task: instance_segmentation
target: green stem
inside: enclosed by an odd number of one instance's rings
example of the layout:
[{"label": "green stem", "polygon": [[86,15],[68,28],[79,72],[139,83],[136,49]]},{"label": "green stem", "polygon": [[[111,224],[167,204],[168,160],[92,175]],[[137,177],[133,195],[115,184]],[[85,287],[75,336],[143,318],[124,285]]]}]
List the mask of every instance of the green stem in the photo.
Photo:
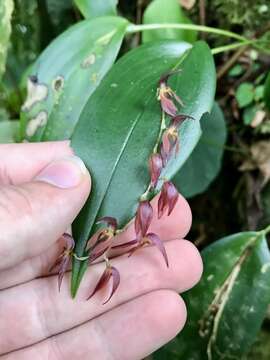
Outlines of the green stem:
[{"label": "green stem", "polygon": [[227,45],[226,45],[219,47],[211,49],[211,53],[214,55],[224,52],[232,50],[237,48],[240,47],[253,44],[257,41],[253,40],[247,40],[245,41],[237,42]]},{"label": "green stem", "polygon": [[244,37],[233,32],[217,28],[200,25],[189,24],[167,23],[164,23],[160,24],[144,24],[140,25],[130,24],[127,28],[127,33],[134,33],[142,31],[156,30],[161,29],[174,29],[191,30],[195,31],[211,33],[219,35],[236,39],[243,42],[245,41],[249,41],[248,39]]},{"label": "green stem", "polygon": [[265,234],[263,235],[268,235],[266,234],[270,233],[270,225],[269,225],[264,229],[261,231]]}]

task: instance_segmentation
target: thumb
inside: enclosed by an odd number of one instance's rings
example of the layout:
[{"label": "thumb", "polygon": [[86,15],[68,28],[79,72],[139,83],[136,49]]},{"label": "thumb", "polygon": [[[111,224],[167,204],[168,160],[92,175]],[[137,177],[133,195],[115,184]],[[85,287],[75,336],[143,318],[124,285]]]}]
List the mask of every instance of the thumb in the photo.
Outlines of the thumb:
[{"label": "thumb", "polygon": [[29,257],[32,257],[40,254],[48,248],[63,234],[73,221],[85,202],[90,192],[90,176],[82,160],[75,156],[71,156],[56,160],[46,166],[31,182],[16,186],[6,186],[0,187],[0,269],[11,267]]}]

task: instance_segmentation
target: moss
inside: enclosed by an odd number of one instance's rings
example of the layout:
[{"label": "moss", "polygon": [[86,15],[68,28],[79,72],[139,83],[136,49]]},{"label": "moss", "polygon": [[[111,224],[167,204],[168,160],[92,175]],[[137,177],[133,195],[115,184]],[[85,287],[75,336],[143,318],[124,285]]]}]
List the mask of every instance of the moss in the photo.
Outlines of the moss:
[{"label": "moss", "polygon": [[270,5],[269,1],[263,0],[256,0],[258,1],[250,0],[209,0],[207,7],[210,11],[211,17],[211,21],[213,16],[220,27],[223,27],[227,29],[237,28],[238,27],[242,28],[244,32],[251,32],[253,33],[264,28],[269,23],[270,11]]}]

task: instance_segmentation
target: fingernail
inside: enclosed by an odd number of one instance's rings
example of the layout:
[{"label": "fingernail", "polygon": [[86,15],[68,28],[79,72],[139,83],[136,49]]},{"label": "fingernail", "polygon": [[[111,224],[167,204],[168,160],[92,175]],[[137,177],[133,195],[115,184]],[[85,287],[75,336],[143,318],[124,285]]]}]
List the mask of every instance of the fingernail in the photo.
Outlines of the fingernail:
[{"label": "fingernail", "polygon": [[39,173],[35,180],[45,182],[60,188],[70,188],[78,186],[81,182],[83,178],[87,173],[87,170],[82,160],[76,156],[70,156],[56,160],[51,163]]}]

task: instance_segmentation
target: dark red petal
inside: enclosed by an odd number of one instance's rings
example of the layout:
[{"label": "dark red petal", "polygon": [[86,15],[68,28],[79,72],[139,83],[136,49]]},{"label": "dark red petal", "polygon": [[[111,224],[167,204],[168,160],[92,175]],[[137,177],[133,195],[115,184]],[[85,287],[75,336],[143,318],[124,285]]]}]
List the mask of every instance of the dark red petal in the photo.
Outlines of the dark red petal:
[{"label": "dark red petal", "polygon": [[149,168],[151,179],[151,183],[152,187],[155,187],[158,181],[163,167],[163,163],[161,155],[157,153],[155,153],[151,155],[149,159]]},{"label": "dark red petal", "polygon": [[144,237],[147,232],[148,229],[153,218],[153,209],[149,201],[141,201],[139,204],[135,220],[135,230],[137,237],[137,238],[142,237]]},{"label": "dark red petal", "polygon": [[157,235],[153,233],[150,233],[146,235],[147,239],[149,239],[152,244],[157,247],[163,256],[164,259],[166,263],[167,267],[169,267],[169,264],[167,255],[166,250],[162,241]]},{"label": "dark red petal", "polygon": [[111,267],[111,275],[113,280],[111,292],[108,298],[103,304],[103,305],[109,302],[109,301],[112,297],[116,291],[120,283],[120,274],[118,270],[114,267]]},{"label": "dark red petal", "polygon": [[163,184],[160,195],[159,194],[158,207],[158,218],[160,219],[163,215],[165,211],[166,207],[166,195],[164,187],[164,184]]},{"label": "dark red petal", "polygon": [[170,142],[168,130],[166,130],[163,134],[162,139],[162,143],[160,151],[163,162],[163,166],[165,166],[167,163],[169,159],[171,150],[171,144]]},{"label": "dark red petal", "polygon": [[103,217],[95,224],[98,224],[103,223],[112,228],[115,230],[117,229],[118,225],[117,219],[113,217]]},{"label": "dark red petal", "polygon": [[68,268],[70,260],[70,255],[65,255],[67,256],[63,256],[61,263],[59,264],[58,279],[58,287],[60,293],[60,291],[62,282],[64,275]]},{"label": "dark red petal", "polygon": [[190,119],[194,120],[195,119],[191,116],[184,114],[178,114],[180,115],[176,115],[172,120],[171,125],[176,127],[179,128],[184,121],[188,119]]},{"label": "dark red petal", "polygon": [[178,110],[173,101],[165,96],[164,94],[160,99],[161,107],[164,112],[170,116],[174,117],[177,113]]},{"label": "dark red petal", "polygon": [[169,154],[171,154],[176,145],[178,141],[178,134],[177,129],[173,127],[174,128],[169,128],[168,131],[168,139],[170,146],[169,150]]},{"label": "dark red petal", "polygon": [[61,262],[62,262],[62,258],[64,257],[64,253],[62,253],[56,260],[54,264],[49,268],[49,272],[51,272],[57,268],[58,268]]},{"label": "dark red petal", "polygon": [[93,262],[97,259],[103,255],[109,248],[109,246],[103,248],[102,249],[97,251],[93,250],[92,251],[90,255],[88,260],[90,264],[91,263]]},{"label": "dark red petal", "polygon": [[168,211],[168,216],[170,215],[174,208],[177,202],[179,194],[178,191],[172,182],[168,181],[164,183],[164,187],[166,188],[166,192]]},{"label": "dark red petal", "polygon": [[62,237],[65,241],[66,242],[65,247],[68,250],[73,250],[75,246],[75,242],[73,237],[69,234],[68,233],[64,233],[62,236]]},{"label": "dark red petal", "polygon": [[173,70],[169,72],[165,73],[162,75],[161,76],[159,81],[159,85],[160,84],[164,83],[166,86],[169,78],[169,77],[173,75],[182,71],[181,69],[176,69],[178,70]]},{"label": "dark red petal", "polygon": [[112,245],[112,249],[116,249],[129,247],[134,245],[138,244],[138,240],[137,239],[133,239],[135,240],[132,240],[128,242],[113,246]]},{"label": "dark red petal", "polygon": [[166,151],[165,152],[164,148],[162,143],[160,147],[160,152],[163,164],[163,167],[165,167],[168,161],[168,157]]},{"label": "dark red petal", "polygon": [[106,286],[109,281],[112,274],[111,269],[110,267],[107,267],[104,271],[97,284],[93,291],[87,299],[88,300],[94,296],[100,289]]},{"label": "dark red petal", "polygon": [[128,256],[129,257],[131,257],[137,250],[141,249],[144,245],[143,243],[138,243],[138,245],[134,247],[129,251]]}]

